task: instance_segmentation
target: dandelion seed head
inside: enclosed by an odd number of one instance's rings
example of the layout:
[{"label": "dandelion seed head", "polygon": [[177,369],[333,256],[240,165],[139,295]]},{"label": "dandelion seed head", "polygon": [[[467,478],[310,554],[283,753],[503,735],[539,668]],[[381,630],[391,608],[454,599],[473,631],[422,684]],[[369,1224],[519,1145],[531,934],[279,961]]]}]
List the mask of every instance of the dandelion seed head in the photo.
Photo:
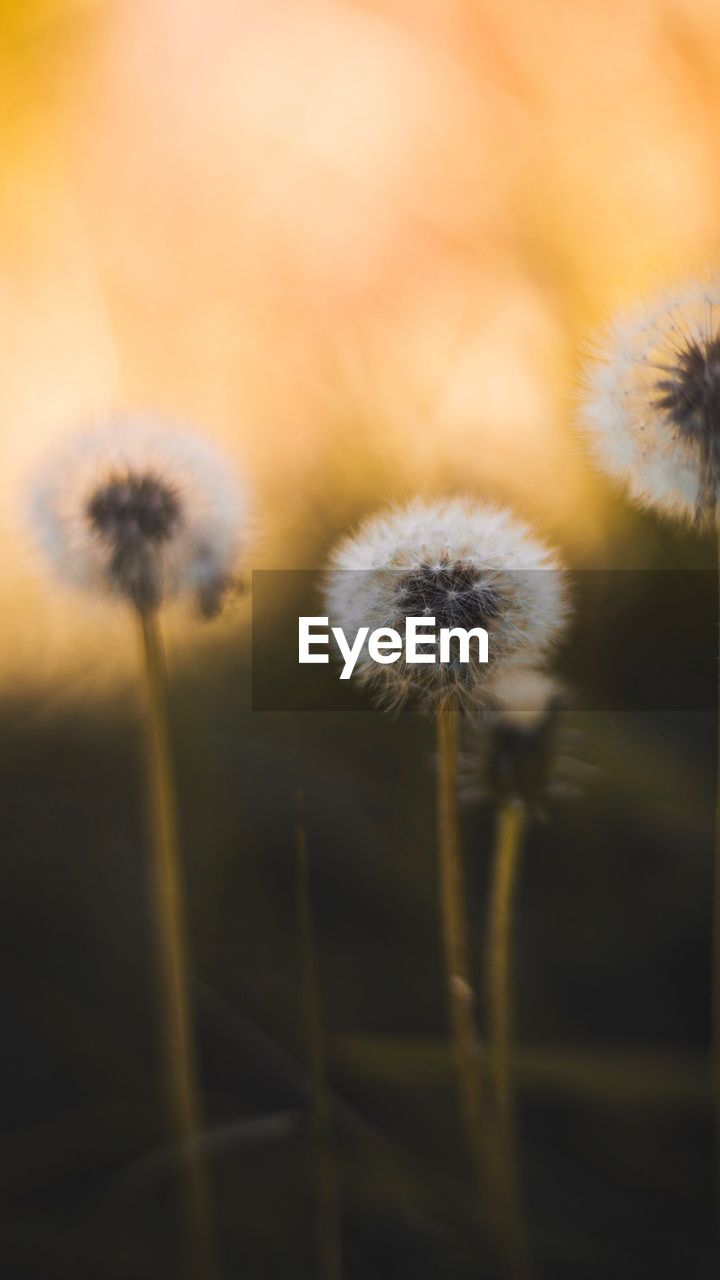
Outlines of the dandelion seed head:
[{"label": "dandelion seed head", "polygon": [[150,612],[174,597],[191,597],[204,617],[219,611],[247,535],[247,505],[244,492],[219,454],[206,441],[143,418],[116,418],[103,427],[71,438],[47,463],[36,478],[31,497],[31,518],[40,548],[61,579],[85,590],[126,599],[142,612]]},{"label": "dandelion seed head", "polygon": [[462,663],[454,649],[448,663],[411,664],[402,656],[393,664],[377,665],[364,649],[357,663],[356,676],[372,687],[381,703],[397,707],[411,697],[432,713],[450,697],[471,704],[482,700],[497,672],[509,664],[541,660],[561,635],[569,608],[564,576],[551,552],[512,513],[497,507],[454,499],[434,502],[415,501],[404,507],[370,518],[335,550],[326,582],[326,608],[331,623],[354,635],[360,627],[394,629],[404,636],[407,617],[435,618],[435,628],[484,628],[488,634],[489,662],[479,663],[477,643],[471,640],[471,661]]},{"label": "dandelion seed head", "polygon": [[440,563],[433,565],[425,563],[404,575],[398,583],[398,609],[403,616],[434,617],[439,628],[484,626],[493,618],[497,617],[500,607],[498,592],[489,581],[484,583],[471,563],[456,562]]},{"label": "dandelion seed head", "polygon": [[626,482],[630,495],[642,505],[655,507],[669,515],[702,524],[717,520],[720,491],[720,281],[691,283],[617,320],[596,349],[597,360],[587,375],[580,417],[597,461],[611,474]]}]

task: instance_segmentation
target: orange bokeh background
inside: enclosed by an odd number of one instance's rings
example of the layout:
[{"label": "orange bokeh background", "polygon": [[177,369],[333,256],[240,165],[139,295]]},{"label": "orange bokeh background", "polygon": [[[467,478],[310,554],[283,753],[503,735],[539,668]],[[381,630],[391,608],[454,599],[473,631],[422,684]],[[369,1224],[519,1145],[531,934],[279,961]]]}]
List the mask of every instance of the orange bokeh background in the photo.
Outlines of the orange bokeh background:
[{"label": "orange bokeh background", "polygon": [[719,211],[720,7],[709,0],[463,0],[144,0],[140,3],[69,0],[0,2],[0,99],[4,144],[0,208],[1,461],[0,472],[0,676],[4,684],[29,680],[60,688],[60,674],[96,681],[125,665],[127,623],[114,610],[73,600],[43,576],[23,524],[22,499],[28,475],[51,439],[109,411],[139,407],[193,423],[221,444],[252,479],[258,519],[251,566],[289,568],[320,564],[330,532],[365,511],[412,492],[468,491],[511,501],[579,564],[602,561],[611,490],[591,469],[572,425],[577,381],[586,335],[640,289],[713,261]]}]

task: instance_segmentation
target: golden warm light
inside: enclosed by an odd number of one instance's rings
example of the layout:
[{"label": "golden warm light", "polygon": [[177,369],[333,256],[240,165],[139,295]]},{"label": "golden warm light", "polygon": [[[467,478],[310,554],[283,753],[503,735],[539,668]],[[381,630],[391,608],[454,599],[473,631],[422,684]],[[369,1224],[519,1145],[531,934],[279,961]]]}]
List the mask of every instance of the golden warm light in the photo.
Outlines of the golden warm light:
[{"label": "golden warm light", "polygon": [[591,473],[574,428],[577,369],[586,335],[632,292],[712,260],[720,201],[716,152],[720,10],[705,0],[581,0],[344,3],[334,0],[150,0],[142,5],[38,1],[0,7],[5,149],[0,208],[0,329],[3,349],[0,583],[2,680],[48,679],[67,666],[106,673],[109,631],[121,655],[123,629],[105,608],[89,627],[87,608],[46,583],[22,520],[22,489],[36,459],[62,432],[117,409],[145,408],[201,427],[253,478],[260,532],[252,564],[287,568],[320,563],[333,525],[416,490],[432,495],[464,489],[510,500],[581,564],[602,548],[606,492]]}]

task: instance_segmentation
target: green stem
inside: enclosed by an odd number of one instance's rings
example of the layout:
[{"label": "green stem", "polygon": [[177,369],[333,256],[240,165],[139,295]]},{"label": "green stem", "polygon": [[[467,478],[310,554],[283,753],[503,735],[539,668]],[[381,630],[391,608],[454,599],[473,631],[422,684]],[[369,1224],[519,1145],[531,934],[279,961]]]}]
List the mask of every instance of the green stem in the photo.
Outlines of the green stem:
[{"label": "green stem", "polygon": [[167,697],[167,679],[163,647],[157,618],[154,614],[140,614],[145,690],[145,737],[152,840],[153,901],[161,1002],[161,1031],[169,1118],[174,1138],[184,1146],[180,1171],[183,1200],[189,1231],[188,1274],[195,1280],[213,1280],[219,1275],[210,1186],[201,1148],[194,1140],[202,1127],[202,1112],[194,1053],[188,990],[188,949],[179,855],[174,790],[170,760]]},{"label": "green stem", "polygon": [[497,1170],[494,1185],[498,1207],[498,1223],[501,1238],[500,1243],[507,1260],[509,1271],[516,1280],[524,1280],[530,1273],[519,1179],[513,1083],[511,1073],[512,1009],[512,988],[511,961],[513,906],[525,819],[525,810],[522,802],[514,801],[499,808],[490,898],[487,980],[488,1058],[492,1108],[495,1121]]},{"label": "green stem", "polygon": [[314,1137],[314,1154],[317,1220],[316,1227],[320,1275],[326,1280],[342,1280],[342,1251],[340,1213],[335,1164],[332,1147],[332,1127],[320,993],[320,982],[312,910],[303,791],[299,789],[296,796],[295,842],[299,933],[304,1017],[310,1069],[312,1101],[315,1124]]},{"label": "green stem", "polygon": [[479,1193],[483,1192],[485,1181],[485,1146],[478,1071],[479,1054],[474,1017],[474,994],[470,978],[464,914],[464,891],[459,836],[457,801],[457,731],[458,711],[455,703],[448,703],[439,710],[437,718],[438,772],[437,809],[440,898],[444,954],[451,1027],[455,1056],[460,1103],[467,1144],[474,1169]]}]

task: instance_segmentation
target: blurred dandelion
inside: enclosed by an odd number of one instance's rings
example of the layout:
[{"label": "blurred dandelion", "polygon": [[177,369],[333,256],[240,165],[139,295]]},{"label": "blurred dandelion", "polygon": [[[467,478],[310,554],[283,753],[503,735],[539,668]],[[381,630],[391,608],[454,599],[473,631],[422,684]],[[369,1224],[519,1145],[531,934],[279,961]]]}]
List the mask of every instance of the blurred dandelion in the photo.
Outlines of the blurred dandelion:
[{"label": "blurred dandelion", "polygon": [[[718,501],[720,494],[720,280],[695,281],[616,321],[606,340],[599,345],[596,364],[588,371],[581,420],[596,457],[606,470],[624,480],[633,499],[678,519],[692,519],[698,527],[714,527],[718,550],[718,579],[720,583],[720,536]],[[717,1156],[717,1195],[720,1214],[720,736],[718,741],[713,908],[713,981],[712,1014]],[[720,685],[717,729],[720,735]]]},{"label": "blurred dandelion", "polygon": [[716,521],[720,478],[720,283],[696,281],[618,319],[597,347],[597,361],[588,369],[581,416],[591,448],[602,467],[625,482],[633,499],[670,515],[703,524]]},{"label": "blurred dandelion", "polygon": [[331,622],[347,629],[390,627],[403,634],[408,616],[434,617],[440,627],[486,628],[489,638],[489,662],[460,662],[453,655],[447,663],[414,666],[400,657],[392,666],[378,666],[363,654],[356,671],[386,705],[399,706],[412,696],[437,721],[437,798],[440,904],[448,998],[457,1066],[459,1093],[468,1144],[479,1187],[484,1188],[486,1173],[485,1137],[477,1075],[477,1043],[464,911],[464,889],[458,818],[458,727],[460,711],[481,704],[501,671],[523,660],[540,661],[561,634],[568,608],[564,577],[553,555],[509,512],[459,499],[429,503],[418,500],[404,508],[369,519],[334,551],[326,586],[327,609]]},{"label": "blurred dandelion", "polygon": [[218,1273],[209,1182],[199,1145],[192,1141],[203,1123],[188,997],[188,947],[169,742],[166,662],[158,620],[159,609],[172,598],[188,596],[203,615],[210,616],[220,608],[244,536],[246,513],[244,496],[234,486],[223,463],[204,442],[142,419],[117,419],[103,429],[76,437],[40,472],[33,491],[31,513],[38,542],[60,578],[71,585],[123,600],[137,615],[142,646],[145,687],[145,734],[153,855],[153,880],[159,972],[163,995],[162,1029],[170,1118],[177,1137],[189,1144],[194,1157],[182,1165],[183,1188],[191,1231],[191,1274],[208,1278]]},{"label": "blurred dandelion", "polygon": [[189,434],[173,431],[145,418],[117,418],[101,429],[78,435],[65,444],[40,472],[33,487],[31,515],[39,544],[61,579],[70,585],[127,600],[141,615],[149,615],[173,598],[188,597],[205,617],[217,613],[230,586],[247,527],[247,499],[223,459],[205,441]]},{"label": "blurred dandelion", "polygon": [[598,346],[596,363],[588,370],[581,419],[595,457],[610,474],[624,480],[633,499],[675,517],[693,519],[698,525],[716,522],[720,480],[720,282],[703,283],[696,281],[618,319]]},{"label": "blurred dandelion", "polygon": [[517,668],[507,670],[494,683],[491,700],[480,715],[468,718],[464,727],[463,746],[459,758],[459,789],[461,800],[466,803],[487,801],[498,806],[521,798],[531,818],[545,818],[550,801],[576,796],[594,770],[577,755],[582,735],[567,722],[568,698],[563,686],[552,676],[542,670]]}]

